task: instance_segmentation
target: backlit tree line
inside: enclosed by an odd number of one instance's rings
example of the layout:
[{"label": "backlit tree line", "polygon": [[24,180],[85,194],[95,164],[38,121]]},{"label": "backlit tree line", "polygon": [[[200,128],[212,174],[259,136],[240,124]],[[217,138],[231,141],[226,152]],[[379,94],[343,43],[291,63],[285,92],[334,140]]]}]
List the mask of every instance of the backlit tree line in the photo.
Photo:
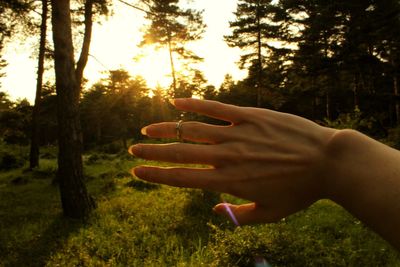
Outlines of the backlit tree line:
[{"label": "backlit tree line", "polygon": [[[38,79],[35,104],[33,108],[26,100],[12,102],[5,93],[0,94],[0,131],[3,141],[31,145],[31,168],[39,163],[39,145],[59,144],[59,177],[64,182],[60,183],[64,212],[69,217],[85,217],[95,205],[85,192],[69,186],[73,182],[80,188],[84,187],[82,180],[82,166],[81,153],[86,149],[96,149],[106,144],[117,143],[126,148],[130,143],[141,139],[140,128],[150,123],[167,120],[177,120],[180,114],[174,111],[167,99],[175,97],[201,97],[239,105],[263,107],[297,114],[330,126],[359,128],[376,137],[385,138],[400,124],[399,66],[400,62],[400,2],[396,0],[364,0],[344,1],[306,0],[302,1],[238,0],[235,18],[230,23],[231,32],[224,37],[228,46],[241,48],[240,67],[249,71],[245,79],[237,81],[228,73],[220,86],[210,85],[197,67],[203,59],[188,49],[187,44],[200,39],[206,28],[202,20],[202,11],[190,9],[184,0],[139,0],[126,6],[144,12],[150,23],[144,30],[141,46],[165,47],[170,60],[171,86],[167,88],[149,88],[144,79],[121,69],[108,71],[108,75],[89,88],[85,84],[83,73],[89,54],[93,23],[107,15],[113,4],[111,0],[14,1],[0,1],[0,70],[6,63],[1,57],[4,43],[14,41],[23,31],[38,35]],[[44,63],[46,59],[55,71],[56,83],[43,82]],[[52,25],[53,44],[46,40],[48,18]],[[204,119],[185,114],[188,119]],[[17,25],[18,18],[24,18],[22,25]],[[183,70],[176,70],[177,61]],[[78,196],[69,200],[67,194]],[[73,192],[80,191],[82,196]]]}]

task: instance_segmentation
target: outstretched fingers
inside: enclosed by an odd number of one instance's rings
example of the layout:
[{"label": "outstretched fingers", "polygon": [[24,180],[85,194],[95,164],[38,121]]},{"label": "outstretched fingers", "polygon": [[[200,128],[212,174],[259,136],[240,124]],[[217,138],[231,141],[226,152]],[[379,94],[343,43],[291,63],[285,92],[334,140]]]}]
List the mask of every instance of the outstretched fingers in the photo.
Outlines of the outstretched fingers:
[{"label": "outstretched fingers", "polygon": [[129,150],[130,153],[138,157],[148,160],[167,162],[173,163],[190,164],[201,164],[212,165],[214,166],[221,161],[224,157],[222,149],[219,149],[217,144],[213,146],[207,145],[192,144],[180,143],[172,143],[170,144],[163,144],[159,145],[155,144],[138,144],[130,147]]},{"label": "outstretched fingers", "polygon": [[[208,143],[213,144],[220,143],[229,139],[229,131],[232,126],[220,126],[208,124],[197,122],[182,122],[180,128],[181,138],[188,141],[197,142]],[[143,128],[141,132],[143,134],[153,138],[178,138],[177,133],[177,122],[164,122],[162,123],[152,124]]]},{"label": "outstretched fingers", "polygon": [[149,166],[142,166],[132,169],[133,174],[139,178],[153,183],[158,183],[178,187],[198,188],[216,191],[220,191],[224,189],[222,181],[217,176],[217,174],[214,169],[210,168],[165,168]]},{"label": "outstretched fingers", "polygon": [[246,119],[247,114],[244,110],[244,108],[232,105],[210,100],[203,100],[191,98],[179,98],[170,101],[178,110],[193,112],[205,115],[214,118],[234,123],[239,123]]}]

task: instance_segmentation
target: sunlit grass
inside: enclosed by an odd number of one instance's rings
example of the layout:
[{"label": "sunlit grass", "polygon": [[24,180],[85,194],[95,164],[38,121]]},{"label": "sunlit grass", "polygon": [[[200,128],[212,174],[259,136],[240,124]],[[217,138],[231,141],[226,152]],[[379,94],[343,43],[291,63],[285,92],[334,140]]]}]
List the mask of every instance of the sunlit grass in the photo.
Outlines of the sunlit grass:
[{"label": "sunlit grass", "polygon": [[[132,167],[145,162],[122,155],[92,154],[85,156],[85,173],[88,189],[97,201],[98,207],[89,220],[85,223],[64,219],[62,215],[57,185],[53,183],[56,165],[56,159],[42,159],[40,168],[32,172],[25,172],[21,169],[0,173],[0,266],[253,266],[253,255],[261,255],[275,266],[400,266],[400,256],[386,243],[337,205],[329,201],[320,201],[305,211],[292,216],[276,224],[236,227],[231,222],[212,213],[211,207],[219,201],[218,195],[206,193],[199,190],[183,189],[149,184],[133,178],[129,172]],[[228,196],[224,196],[230,201],[241,201]]]}]

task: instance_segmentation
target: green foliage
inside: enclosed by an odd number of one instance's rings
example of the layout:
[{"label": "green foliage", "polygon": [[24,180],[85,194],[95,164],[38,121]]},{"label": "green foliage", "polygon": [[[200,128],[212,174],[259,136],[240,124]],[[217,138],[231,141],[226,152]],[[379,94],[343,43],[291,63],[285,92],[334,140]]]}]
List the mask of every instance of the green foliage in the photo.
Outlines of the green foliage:
[{"label": "green foliage", "polygon": [[8,99],[3,94],[1,98],[3,103],[2,108],[0,106],[0,136],[6,143],[11,144],[28,144],[28,138],[30,129],[29,127],[31,111],[31,107],[29,103],[26,99],[17,101],[16,103],[7,103]]},{"label": "green foliage", "polygon": [[2,153],[0,160],[0,170],[6,170],[18,168],[24,165],[24,161],[19,158],[15,155],[5,152],[6,153]]},{"label": "green foliage", "polygon": [[116,154],[120,152],[124,149],[122,143],[120,142],[111,142],[113,143],[106,144],[100,147],[99,150],[104,153],[109,154]]},{"label": "green foliage", "polygon": [[388,145],[390,145],[395,148],[398,149],[400,149],[400,126],[396,126],[398,127],[389,130],[389,132],[386,142],[387,140]]},{"label": "green foliage", "polygon": [[[305,211],[294,215],[276,224],[240,227],[233,230],[222,229],[213,225],[213,237],[215,238],[210,250],[213,254],[214,266],[253,266],[255,256],[262,256],[273,266],[370,266],[374,265],[385,266],[396,266],[400,264],[398,253],[388,253],[391,249],[379,241],[377,236],[368,232],[366,228],[340,207],[328,201],[320,201]],[[375,251],[371,254],[363,254],[367,251]],[[363,244],[363,248],[359,248],[360,244]]]},{"label": "green foliage", "polygon": [[[197,11],[193,9],[183,7],[182,1],[176,0],[144,0],[147,9],[146,18],[150,21],[149,25],[145,27],[145,31],[140,46],[152,45],[157,48],[164,47],[168,49],[171,67],[172,85],[172,90],[169,92],[172,97],[191,97],[193,93],[191,86],[187,86],[189,82],[187,78],[180,79],[178,87],[177,83],[177,77],[179,73],[184,77],[193,76],[192,80],[196,81],[199,71],[192,66],[202,61],[203,59],[187,48],[187,43],[199,40],[204,32],[205,26],[202,17],[202,11]],[[176,72],[175,65],[175,55],[180,61],[180,65],[185,67]],[[195,86],[197,82],[193,82],[189,85]],[[193,75],[187,74],[192,72]]]},{"label": "green foliage", "polygon": [[6,144],[0,141],[0,170],[9,170],[18,168],[23,167],[26,161],[27,152],[25,148],[23,148],[19,147],[19,146]]},{"label": "green foliage", "polygon": [[341,129],[350,129],[359,130],[364,132],[369,131],[373,128],[374,124],[376,121],[373,117],[369,118],[364,116],[361,111],[357,108],[352,113],[348,113],[340,114],[338,118],[334,120],[330,120],[326,118],[324,121],[326,125],[327,126],[332,128]]},{"label": "green foliage", "polygon": [[57,171],[57,164],[54,158],[52,159],[47,159],[41,158],[40,161],[40,166],[37,167],[32,170],[32,178],[39,179],[47,179],[52,178],[50,179],[55,179]]},{"label": "green foliage", "polygon": [[261,0],[257,1],[247,0],[238,0],[237,9],[235,13],[236,17],[234,21],[230,21],[230,27],[232,30],[232,34],[225,37],[227,44],[232,47],[237,47],[242,49],[241,61],[240,64],[241,68],[250,67],[248,66],[261,64],[257,67],[261,67],[261,72],[265,62],[264,60],[269,57],[267,55],[271,52],[268,46],[268,42],[271,42],[275,37],[278,27],[278,26],[271,23],[270,10],[272,7],[271,0]]},{"label": "green foliage", "polygon": [[185,9],[180,6],[179,0],[146,0],[147,7],[150,9],[146,16],[151,22],[147,29],[143,38],[142,45],[155,44],[158,46],[170,45],[173,51],[178,53],[184,58],[188,56],[193,58],[194,57],[189,55],[192,54],[183,47],[186,42],[198,40],[204,31],[205,26],[202,20],[202,12],[196,11],[192,9]]},{"label": "green foliage", "polygon": [[124,185],[134,188],[135,190],[144,191],[152,190],[160,188],[160,185],[150,183],[146,182],[137,179],[133,179]]}]

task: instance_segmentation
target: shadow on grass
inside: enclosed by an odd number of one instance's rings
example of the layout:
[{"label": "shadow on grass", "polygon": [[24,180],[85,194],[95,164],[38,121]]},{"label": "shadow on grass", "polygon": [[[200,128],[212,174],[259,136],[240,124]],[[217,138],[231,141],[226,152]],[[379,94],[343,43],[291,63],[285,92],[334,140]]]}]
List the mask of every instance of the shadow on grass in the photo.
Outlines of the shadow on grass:
[{"label": "shadow on grass", "polygon": [[124,185],[130,187],[131,187],[139,191],[144,191],[155,190],[160,188],[160,185],[151,183],[145,182],[138,180],[134,179]]},{"label": "shadow on grass", "polygon": [[58,188],[51,184],[51,177],[44,175],[39,179],[34,178],[35,172],[29,172],[22,170],[11,173],[0,173],[0,181],[2,185],[0,189],[0,266],[44,266],[53,253],[62,246],[71,233],[76,231],[83,226],[82,222],[65,218],[62,216],[59,197]]},{"label": "shadow on grass", "polygon": [[16,248],[13,254],[16,256],[10,262],[8,266],[45,266],[51,255],[61,248],[71,234],[79,230],[84,224],[82,221],[65,218],[61,214],[53,220],[43,232],[33,238],[30,242]]},{"label": "shadow on grass", "polygon": [[220,195],[219,193],[212,192],[204,190],[192,190],[190,194],[189,200],[184,208],[185,220],[174,230],[179,237],[184,247],[190,247],[194,244],[198,244],[200,239],[202,245],[205,246],[209,241],[211,234],[211,229],[210,224],[217,225],[220,229],[234,228],[234,225],[227,221],[225,217],[216,214],[211,210],[215,205],[221,202]]}]

